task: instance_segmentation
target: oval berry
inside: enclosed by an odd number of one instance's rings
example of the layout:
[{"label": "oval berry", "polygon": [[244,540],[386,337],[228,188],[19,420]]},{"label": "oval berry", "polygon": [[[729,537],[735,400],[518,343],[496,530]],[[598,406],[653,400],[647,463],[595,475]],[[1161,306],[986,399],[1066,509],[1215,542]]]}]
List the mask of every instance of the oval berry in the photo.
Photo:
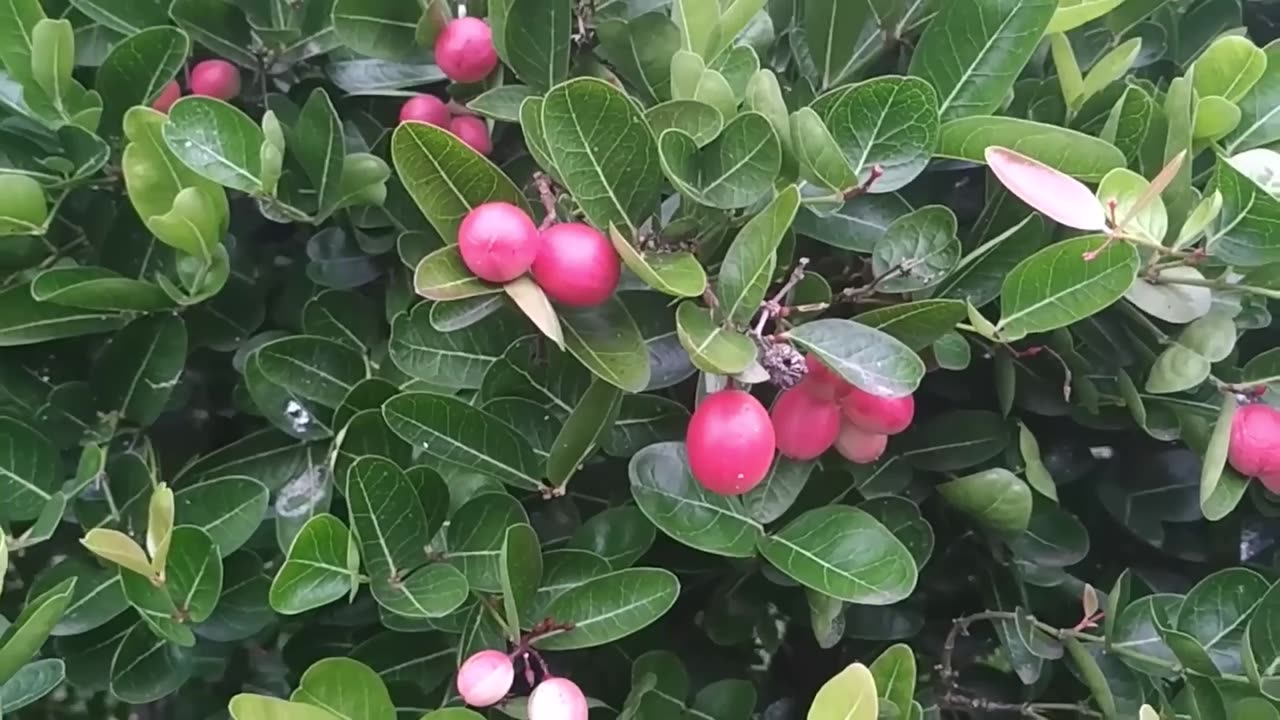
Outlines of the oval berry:
[{"label": "oval berry", "polygon": [[471,655],[462,665],[458,671],[456,683],[459,694],[468,705],[479,707],[488,707],[501,701],[510,691],[514,678],[514,667],[510,658],[504,653],[494,650],[484,650]]},{"label": "oval berry", "polygon": [[1241,474],[1259,479],[1272,492],[1280,492],[1280,412],[1271,406],[1259,403],[1244,406],[1238,409],[1233,420],[1228,456],[1231,466]]},{"label": "oval berry", "polygon": [[791,459],[803,461],[815,459],[832,447],[840,430],[841,412],[835,401],[821,399],[799,387],[793,387],[780,394],[774,404],[771,413],[778,452]]},{"label": "oval berry", "polygon": [[771,467],[776,446],[774,428],[767,411],[751,394],[740,390],[725,390],[711,394],[703,399],[693,414],[686,433],[686,447],[691,471],[694,477],[703,487],[717,494],[734,495],[745,493],[762,481]]},{"label": "oval berry", "polygon": [[182,96],[180,87],[176,80],[170,80],[162,89],[151,105],[152,108],[163,113],[167,113],[172,105]]},{"label": "oval berry", "polygon": [[458,240],[459,250],[464,263],[474,275],[489,282],[504,283],[513,280],[528,271],[538,253],[539,234],[531,218],[520,208],[506,202],[491,202],[476,207],[467,214],[459,227]]},{"label": "oval berry", "polygon": [[460,83],[476,83],[482,81],[497,67],[499,59],[493,41],[491,28],[485,21],[474,17],[464,17],[449,22],[438,35],[434,48],[436,64],[450,80]]},{"label": "oval berry", "polygon": [[239,68],[223,59],[206,60],[196,64],[191,70],[189,83],[191,94],[212,97],[223,100],[231,100],[240,93],[241,85]]},{"label": "oval berry", "polygon": [[421,122],[443,128],[448,128],[451,120],[451,114],[446,104],[440,99],[432,95],[422,94],[411,98],[402,105],[398,118],[401,123],[412,121]]},{"label": "oval berry", "polygon": [[806,357],[806,373],[801,384],[808,392],[818,398],[828,400],[838,400],[842,398],[848,393],[852,386],[841,377],[818,360],[812,354]]},{"label": "oval berry", "polygon": [[875,395],[856,387],[852,387],[840,402],[844,416],[852,423],[869,432],[890,435],[897,434],[905,430],[910,424],[914,416],[914,400],[912,396],[897,398],[891,398]]},{"label": "oval berry", "polygon": [[535,688],[528,699],[527,714],[529,720],[588,720],[588,705],[584,694],[575,683],[565,678],[547,678]]},{"label": "oval berry", "polygon": [[869,464],[878,460],[887,448],[888,438],[886,434],[870,432],[846,421],[841,427],[835,442],[835,448],[845,458],[856,464]]},{"label": "oval berry", "polygon": [[613,246],[603,234],[588,225],[577,223],[563,223],[554,225],[543,232],[541,246],[532,266],[532,274],[535,281],[553,301],[566,305],[580,307],[599,305],[609,298],[617,287],[621,273],[621,261]]},{"label": "oval berry", "polygon": [[481,155],[488,156],[492,151],[492,144],[488,126],[481,118],[463,115],[453,118],[449,124],[448,129],[463,142]]}]

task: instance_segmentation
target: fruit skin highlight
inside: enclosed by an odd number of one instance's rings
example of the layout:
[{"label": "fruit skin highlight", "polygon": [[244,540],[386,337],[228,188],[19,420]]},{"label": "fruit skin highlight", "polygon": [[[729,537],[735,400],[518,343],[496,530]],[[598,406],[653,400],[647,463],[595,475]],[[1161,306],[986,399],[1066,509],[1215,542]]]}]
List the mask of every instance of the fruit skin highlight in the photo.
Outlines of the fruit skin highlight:
[{"label": "fruit skin highlight", "polygon": [[489,282],[504,283],[513,280],[528,271],[538,254],[539,233],[531,218],[520,208],[506,202],[492,202],[478,206],[469,212],[460,225],[458,235],[459,250],[464,263],[474,275]]},{"label": "fruit skin highlight", "polygon": [[687,429],[686,446],[691,471],[695,479],[709,491],[723,495],[738,495],[749,491],[761,482],[771,469],[776,445],[774,428],[766,409],[750,394],[740,390],[723,390],[705,397],[693,414]]},{"label": "fruit skin highlight", "polygon": [[464,143],[481,155],[488,156],[492,151],[492,142],[487,124],[480,118],[472,116],[460,115],[452,119],[448,125],[448,129]]},{"label": "fruit skin highlight", "polygon": [[489,76],[497,66],[499,59],[492,38],[492,30],[485,21],[474,17],[464,17],[449,22],[438,35],[434,48],[436,64],[450,80],[459,83],[477,83]]},{"label": "fruit skin highlight", "polygon": [[212,97],[226,101],[234,98],[239,95],[241,87],[240,73],[237,67],[224,60],[206,60],[196,64],[191,70],[189,83],[191,94]]},{"label": "fruit skin highlight", "polygon": [[870,432],[863,429],[858,426],[846,421],[841,427],[835,442],[835,448],[845,458],[856,464],[869,464],[878,460],[885,451],[888,441],[888,435]]},{"label": "fruit skin highlight", "polygon": [[856,387],[852,387],[841,401],[841,406],[844,416],[852,423],[868,432],[889,435],[897,434],[908,428],[914,416],[914,400],[912,396],[897,398],[888,398],[869,393]]},{"label": "fruit skin highlight", "polygon": [[171,107],[182,95],[181,89],[176,80],[170,80],[162,89],[151,105],[152,108],[163,113],[167,113]]},{"label": "fruit skin highlight", "polygon": [[611,243],[598,230],[581,223],[559,223],[542,232],[541,248],[532,266],[532,274],[535,281],[554,302],[576,307],[587,307],[601,304],[612,295],[618,284],[621,272],[621,261]]},{"label": "fruit skin highlight", "polygon": [[484,650],[471,655],[461,666],[457,675],[456,685],[462,699],[469,705],[479,707],[488,707],[501,701],[510,691],[514,678],[514,667],[510,658],[504,653],[494,650]]},{"label": "fruit skin highlight", "polygon": [[540,683],[533,691],[528,699],[527,712],[529,720],[588,720],[588,705],[584,694],[576,684],[565,678],[549,678]]},{"label": "fruit skin highlight", "polygon": [[451,120],[451,115],[445,103],[434,95],[421,94],[411,98],[402,105],[399,115],[400,123],[411,121],[422,122],[442,128],[448,128]]},{"label": "fruit skin highlight", "polygon": [[841,412],[835,401],[820,399],[804,388],[797,386],[782,392],[774,403],[771,413],[778,451],[784,456],[794,460],[805,461],[815,459],[832,447],[839,433],[841,424]]},{"label": "fruit skin highlight", "polygon": [[1258,403],[1243,406],[1238,409],[1233,419],[1228,455],[1231,466],[1241,474],[1259,479],[1270,492],[1280,492],[1280,411],[1268,405]]}]

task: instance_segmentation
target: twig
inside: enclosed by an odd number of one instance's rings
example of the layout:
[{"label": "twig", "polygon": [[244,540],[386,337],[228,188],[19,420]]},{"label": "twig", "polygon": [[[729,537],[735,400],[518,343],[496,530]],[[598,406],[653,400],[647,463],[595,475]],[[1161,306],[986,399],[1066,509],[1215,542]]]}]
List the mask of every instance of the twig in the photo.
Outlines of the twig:
[{"label": "twig", "polygon": [[1280,291],[1256,286],[1226,283],[1219,279],[1182,278],[1166,277],[1162,275],[1158,275],[1150,280],[1155,284],[1178,285],[1207,288],[1225,291],[1235,291],[1253,294],[1272,299],[1280,299]]},{"label": "twig", "polygon": [[845,190],[843,194],[844,200],[848,201],[866,194],[869,192],[871,187],[885,172],[883,166],[876,164],[871,167],[867,180],[859,185]]},{"label": "twig", "polygon": [[545,173],[537,172],[534,176],[534,181],[545,212],[544,218],[539,228],[541,232],[558,223],[557,202],[557,195],[553,181]]},{"label": "twig", "polygon": [[804,277],[806,268],[810,261],[809,258],[801,257],[797,263],[789,278],[773,297],[763,302],[761,315],[753,331],[754,336],[761,337],[765,325],[770,318],[781,317],[784,309],[781,303],[786,297]]},{"label": "twig", "polygon": [[965,710],[975,713],[999,713],[1016,714],[1024,717],[1041,719],[1046,718],[1046,712],[1072,712],[1077,717],[1103,718],[1103,714],[1081,703],[1004,703],[971,696],[952,691],[941,697],[940,703],[950,709]]}]

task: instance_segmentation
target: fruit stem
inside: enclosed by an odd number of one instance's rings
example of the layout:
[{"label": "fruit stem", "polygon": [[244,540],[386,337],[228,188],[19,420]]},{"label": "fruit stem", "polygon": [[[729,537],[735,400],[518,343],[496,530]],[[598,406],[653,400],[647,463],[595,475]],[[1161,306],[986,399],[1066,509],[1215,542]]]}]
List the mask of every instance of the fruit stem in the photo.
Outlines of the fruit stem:
[{"label": "fruit stem", "polygon": [[784,317],[784,307],[782,303],[786,297],[804,277],[806,268],[810,261],[808,257],[801,257],[797,263],[785,284],[777,291],[773,297],[763,302],[761,315],[752,333],[758,337],[762,336],[764,327],[769,319]]}]

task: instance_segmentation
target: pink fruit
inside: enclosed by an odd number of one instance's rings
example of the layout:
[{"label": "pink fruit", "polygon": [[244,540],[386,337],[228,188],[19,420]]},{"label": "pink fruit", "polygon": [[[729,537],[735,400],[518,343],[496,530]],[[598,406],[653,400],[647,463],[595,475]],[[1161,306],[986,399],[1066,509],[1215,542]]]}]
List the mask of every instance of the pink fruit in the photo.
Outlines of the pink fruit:
[{"label": "pink fruit", "polygon": [[182,93],[179,85],[175,80],[172,80],[164,86],[152,103],[152,108],[163,113],[167,113],[172,105],[181,97]]},{"label": "pink fruit", "polygon": [[912,396],[897,398],[890,398],[872,394],[852,386],[848,393],[841,402],[842,411],[849,421],[868,432],[890,435],[900,433],[910,425],[914,415],[914,400]]},{"label": "pink fruit", "polygon": [[438,35],[434,50],[436,63],[450,80],[460,83],[474,83],[482,81],[497,67],[499,59],[493,42],[491,29],[485,21],[474,17],[465,17],[450,21]]},{"label": "pink fruit", "polygon": [[494,650],[484,650],[471,655],[459,669],[456,683],[459,694],[468,705],[479,707],[488,707],[501,701],[511,689],[514,678],[514,668],[511,659],[504,653]]},{"label": "pink fruit", "polygon": [[581,223],[563,223],[554,225],[543,232],[541,246],[532,267],[533,278],[552,300],[565,305],[582,307],[598,305],[608,299],[617,287],[621,272],[620,259],[610,242],[597,230]]},{"label": "pink fruit", "polygon": [[888,436],[884,434],[869,432],[849,422],[843,422],[835,442],[835,447],[838,452],[847,459],[856,464],[867,464],[872,463],[879,459],[887,447]]},{"label": "pink fruit", "polygon": [[504,283],[513,280],[528,271],[538,253],[539,239],[538,230],[529,216],[519,208],[506,202],[492,202],[478,206],[469,212],[461,223],[458,234],[458,245],[464,263],[474,275],[489,282]]},{"label": "pink fruit", "polygon": [[800,461],[815,459],[832,447],[840,430],[841,416],[839,407],[834,400],[821,399],[798,386],[782,392],[773,405],[771,415],[778,450],[783,456]]},{"label": "pink fruit", "polygon": [[492,152],[492,143],[487,124],[481,118],[463,115],[454,117],[447,128],[464,143],[480,154],[487,156]]},{"label": "pink fruit", "polygon": [[751,394],[740,390],[723,390],[707,396],[697,407],[687,429],[686,446],[691,472],[699,483],[712,492],[724,495],[735,495],[747,492],[763,480],[771,467],[776,446],[774,428],[767,411]]},{"label": "pink fruit", "polygon": [[576,684],[565,678],[550,678],[539,684],[530,695],[527,706],[527,713],[529,720],[588,720],[588,706],[584,694]]},{"label": "pink fruit", "polygon": [[224,60],[207,60],[196,64],[191,70],[189,85],[192,94],[212,97],[223,100],[230,100],[238,95],[241,87],[239,70],[232,64]]},{"label": "pink fruit", "polygon": [[399,122],[416,121],[444,128],[448,127],[452,116],[445,103],[435,96],[423,94],[414,96],[404,103],[400,111]]},{"label": "pink fruit", "polygon": [[1228,456],[1231,466],[1244,475],[1257,478],[1272,492],[1280,492],[1280,411],[1261,403],[1246,405],[1238,409],[1233,420]]},{"label": "pink fruit", "polygon": [[820,399],[833,400],[838,400],[846,395],[852,386],[818,360],[812,355],[807,355],[806,360],[807,372],[801,384],[809,393]]}]

